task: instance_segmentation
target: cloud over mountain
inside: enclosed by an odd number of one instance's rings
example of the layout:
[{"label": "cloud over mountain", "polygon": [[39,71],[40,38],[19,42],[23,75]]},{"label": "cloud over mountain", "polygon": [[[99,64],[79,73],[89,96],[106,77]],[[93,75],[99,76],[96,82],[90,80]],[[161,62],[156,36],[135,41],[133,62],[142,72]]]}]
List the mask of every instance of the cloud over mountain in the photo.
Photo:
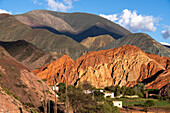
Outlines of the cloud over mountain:
[{"label": "cloud over mountain", "polygon": [[135,32],[140,31],[151,32],[155,32],[157,28],[156,29],[155,24],[158,20],[158,19],[150,15],[150,16],[143,15],[141,14],[137,14],[137,11],[133,11],[126,9],[125,9],[120,13],[122,14],[115,14],[107,15],[101,14],[99,15],[110,20],[119,24],[123,26],[131,31]]},{"label": "cloud over mountain", "polygon": [[58,1],[54,0],[46,0],[48,4],[47,4],[49,9],[55,11],[67,11],[69,9],[73,8],[72,3],[74,1],[78,1],[76,0],[56,0]]},{"label": "cloud over mountain", "polygon": [[163,30],[162,33],[162,37],[165,39],[170,39],[170,27],[169,25],[168,30]]},{"label": "cloud over mountain", "polygon": [[165,42],[159,42],[163,45],[165,45],[170,46],[170,44]]},{"label": "cloud over mountain", "polygon": [[9,12],[5,10],[1,9],[0,10],[0,14],[3,13],[11,14],[13,12],[9,11]]}]

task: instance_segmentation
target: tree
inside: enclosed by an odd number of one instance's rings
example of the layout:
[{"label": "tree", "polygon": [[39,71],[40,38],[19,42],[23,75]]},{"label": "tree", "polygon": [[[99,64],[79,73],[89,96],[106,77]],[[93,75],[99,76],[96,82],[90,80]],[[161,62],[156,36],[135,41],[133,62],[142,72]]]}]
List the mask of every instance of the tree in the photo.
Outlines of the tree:
[{"label": "tree", "polygon": [[83,84],[82,83],[80,87],[84,90],[91,90],[93,87],[92,86],[88,81],[84,81]]},{"label": "tree", "polygon": [[121,90],[122,95],[125,95],[126,88],[127,87],[123,86],[122,85]]},{"label": "tree", "polygon": [[152,100],[147,100],[144,104],[145,107],[150,107],[155,105],[155,102]]}]

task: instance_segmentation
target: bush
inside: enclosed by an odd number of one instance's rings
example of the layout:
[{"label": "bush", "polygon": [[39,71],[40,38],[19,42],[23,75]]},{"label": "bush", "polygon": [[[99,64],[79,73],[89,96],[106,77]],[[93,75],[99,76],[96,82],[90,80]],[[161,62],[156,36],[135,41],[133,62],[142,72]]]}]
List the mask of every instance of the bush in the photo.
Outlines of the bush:
[{"label": "bush", "polygon": [[42,84],[42,81],[40,80],[38,80],[36,81]]},{"label": "bush", "polygon": [[2,74],[0,72],[0,77],[2,77]]},{"label": "bush", "polygon": [[150,107],[155,105],[155,102],[152,100],[147,100],[144,104],[145,107]]},{"label": "bush", "polygon": [[143,98],[144,96],[142,92],[139,92],[138,95],[139,97]]}]

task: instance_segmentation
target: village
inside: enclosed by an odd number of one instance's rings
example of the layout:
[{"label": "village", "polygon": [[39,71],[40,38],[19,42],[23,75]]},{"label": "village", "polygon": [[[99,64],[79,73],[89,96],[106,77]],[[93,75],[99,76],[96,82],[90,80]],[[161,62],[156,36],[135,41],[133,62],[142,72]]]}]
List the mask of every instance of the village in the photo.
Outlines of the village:
[{"label": "village", "polygon": [[[106,104],[106,102],[110,104],[112,108],[113,107],[116,107],[114,108],[118,109],[116,113],[120,111],[122,112],[133,111],[141,111],[146,112],[154,109],[155,108],[160,108],[155,110],[158,110],[156,111],[162,110],[162,108],[166,111],[169,105],[168,100],[169,100],[168,97],[162,97],[159,91],[158,90],[150,89],[145,89],[145,85],[143,84],[139,84],[132,88],[123,86],[121,87],[117,86],[113,86],[105,87],[104,89],[100,88],[96,88],[91,86],[88,82],[86,82],[80,86],[74,87],[76,86],[68,85],[67,88],[69,89],[66,89],[66,85],[64,83],[60,83],[55,86],[51,86],[52,90],[53,90],[57,93],[58,103],[61,105],[60,106],[65,105],[66,99],[65,94],[66,90],[68,90],[67,94],[68,96],[68,100],[72,100],[72,101],[66,101],[70,103],[71,104],[69,105],[74,105],[74,102],[78,102],[82,103],[79,105],[85,104],[83,100],[81,99],[85,99],[89,98],[91,102],[92,100],[96,101],[97,104]],[[74,100],[73,104],[72,103],[73,100]],[[77,106],[78,106],[78,104],[75,105]],[[83,94],[84,96],[84,97],[82,96]]]}]

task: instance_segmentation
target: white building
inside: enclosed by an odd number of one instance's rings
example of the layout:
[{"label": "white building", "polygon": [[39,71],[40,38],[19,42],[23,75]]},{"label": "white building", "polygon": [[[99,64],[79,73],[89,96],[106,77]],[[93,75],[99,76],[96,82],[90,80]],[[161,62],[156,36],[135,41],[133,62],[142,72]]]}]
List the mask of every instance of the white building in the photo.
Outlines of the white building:
[{"label": "white building", "polygon": [[94,93],[94,90],[84,90],[82,91],[86,94]]},{"label": "white building", "polygon": [[113,105],[118,107],[121,108],[122,108],[122,101],[113,101]]},{"label": "white building", "polygon": [[114,98],[114,93],[113,92],[109,93],[110,92],[104,92],[104,97],[106,98],[107,97]]},{"label": "white building", "polygon": [[54,92],[55,89],[57,92],[59,91],[59,87],[58,86],[54,87],[56,86],[51,86],[51,88]]}]

